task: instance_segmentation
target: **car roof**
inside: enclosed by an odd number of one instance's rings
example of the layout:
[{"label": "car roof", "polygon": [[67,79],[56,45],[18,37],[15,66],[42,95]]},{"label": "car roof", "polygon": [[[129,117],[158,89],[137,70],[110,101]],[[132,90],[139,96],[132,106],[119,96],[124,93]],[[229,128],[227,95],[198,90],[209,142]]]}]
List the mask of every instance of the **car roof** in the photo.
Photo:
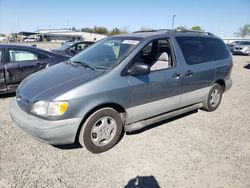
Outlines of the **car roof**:
[{"label": "car roof", "polygon": [[23,45],[17,44],[0,44],[0,47],[5,47],[3,48],[8,47],[22,48],[36,49],[40,49],[39,48],[32,46]]},{"label": "car roof", "polygon": [[216,37],[216,36],[209,32],[200,31],[190,30],[181,30],[183,31],[177,30],[164,29],[160,29],[158,30],[140,31],[132,32],[134,33],[124,34],[117,35],[115,36],[124,37],[135,37],[146,38],[150,37],[164,34],[168,35],[177,36],[201,36]]},{"label": "car roof", "polygon": [[29,50],[30,50],[38,52],[52,56],[65,56],[63,55],[52,52],[36,47],[24,45],[14,44],[0,44],[0,48],[16,48],[26,50],[24,49]]}]

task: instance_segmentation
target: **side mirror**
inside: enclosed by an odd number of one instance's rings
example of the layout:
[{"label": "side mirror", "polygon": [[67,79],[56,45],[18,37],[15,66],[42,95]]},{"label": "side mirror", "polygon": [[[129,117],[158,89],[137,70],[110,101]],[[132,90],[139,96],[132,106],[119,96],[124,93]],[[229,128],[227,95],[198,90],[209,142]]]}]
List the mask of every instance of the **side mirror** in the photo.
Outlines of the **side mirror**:
[{"label": "side mirror", "polygon": [[150,73],[150,66],[147,64],[139,62],[135,62],[137,63],[134,63],[128,72],[129,74],[133,76],[138,75],[145,75]]}]

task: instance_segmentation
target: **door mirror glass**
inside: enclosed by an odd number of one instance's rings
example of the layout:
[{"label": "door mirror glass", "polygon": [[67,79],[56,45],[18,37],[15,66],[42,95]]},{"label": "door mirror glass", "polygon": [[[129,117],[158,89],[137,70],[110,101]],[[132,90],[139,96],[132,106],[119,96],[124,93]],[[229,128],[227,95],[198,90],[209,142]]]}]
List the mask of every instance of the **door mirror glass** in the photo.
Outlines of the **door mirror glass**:
[{"label": "door mirror glass", "polygon": [[147,64],[139,62],[135,62],[137,63],[134,63],[129,71],[129,74],[134,76],[137,75],[145,75],[150,73],[150,66]]}]

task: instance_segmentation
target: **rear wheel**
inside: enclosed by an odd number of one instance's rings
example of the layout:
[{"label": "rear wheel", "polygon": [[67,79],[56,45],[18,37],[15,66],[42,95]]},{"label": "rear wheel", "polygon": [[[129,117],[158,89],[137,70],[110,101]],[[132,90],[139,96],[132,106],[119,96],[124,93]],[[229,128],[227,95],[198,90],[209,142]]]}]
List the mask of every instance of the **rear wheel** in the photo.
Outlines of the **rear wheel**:
[{"label": "rear wheel", "polygon": [[221,86],[219,84],[215,83],[210,90],[210,91],[206,99],[203,103],[203,109],[210,112],[211,111],[212,111],[216,110],[219,106],[221,102],[223,90]]},{"label": "rear wheel", "polygon": [[123,128],[123,125],[121,117],[119,113],[113,109],[111,108],[104,108],[95,112],[87,118],[80,131],[79,138],[79,143],[93,153],[100,153],[108,150],[112,148],[119,140],[121,136]]}]

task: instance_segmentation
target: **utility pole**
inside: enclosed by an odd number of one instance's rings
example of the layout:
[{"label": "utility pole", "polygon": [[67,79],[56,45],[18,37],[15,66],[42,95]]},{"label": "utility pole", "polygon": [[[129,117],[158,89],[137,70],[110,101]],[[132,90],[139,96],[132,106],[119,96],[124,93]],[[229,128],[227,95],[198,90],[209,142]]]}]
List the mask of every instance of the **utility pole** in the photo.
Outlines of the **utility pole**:
[{"label": "utility pole", "polygon": [[174,23],[176,15],[173,15],[172,20],[172,29],[174,29]]}]

